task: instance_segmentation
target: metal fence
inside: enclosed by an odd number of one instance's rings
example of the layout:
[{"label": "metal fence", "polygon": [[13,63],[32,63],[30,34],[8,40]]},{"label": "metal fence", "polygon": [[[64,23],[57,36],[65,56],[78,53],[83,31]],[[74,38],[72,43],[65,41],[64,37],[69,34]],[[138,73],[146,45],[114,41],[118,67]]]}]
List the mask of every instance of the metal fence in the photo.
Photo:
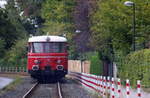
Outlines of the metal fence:
[{"label": "metal fence", "polygon": [[12,73],[10,72],[15,73],[21,73],[19,72],[26,73],[27,71],[28,70],[24,67],[0,67],[0,72],[4,72],[8,73],[6,72]]}]

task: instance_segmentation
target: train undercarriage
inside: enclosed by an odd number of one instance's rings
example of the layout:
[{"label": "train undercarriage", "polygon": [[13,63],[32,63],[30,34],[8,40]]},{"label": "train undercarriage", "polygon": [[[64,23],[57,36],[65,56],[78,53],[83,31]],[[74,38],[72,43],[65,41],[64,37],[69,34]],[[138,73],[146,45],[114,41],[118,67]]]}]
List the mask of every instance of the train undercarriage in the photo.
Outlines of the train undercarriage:
[{"label": "train undercarriage", "polygon": [[65,78],[66,73],[67,75],[67,70],[36,70],[32,71],[34,70],[30,70],[28,71],[32,78],[37,79],[38,82],[49,82],[58,81],[62,79],[64,76]]}]

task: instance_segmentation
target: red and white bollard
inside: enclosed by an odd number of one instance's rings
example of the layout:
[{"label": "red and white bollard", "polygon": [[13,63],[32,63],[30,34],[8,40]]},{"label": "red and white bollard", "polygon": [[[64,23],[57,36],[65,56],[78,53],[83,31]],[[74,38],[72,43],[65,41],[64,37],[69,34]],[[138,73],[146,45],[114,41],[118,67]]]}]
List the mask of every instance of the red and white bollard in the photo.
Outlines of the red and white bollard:
[{"label": "red and white bollard", "polygon": [[112,78],[112,79],[111,83],[112,81],[111,89],[111,98],[115,98],[115,87],[114,82],[114,78]]},{"label": "red and white bollard", "polygon": [[137,83],[137,92],[138,94],[136,95],[140,98],[141,96],[141,87],[140,80],[138,80]]},{"label": "red and white bollard", "polygon": [[94,76],[96,77],[96,91],[99,92],[99,85],[98,76]]},{"label": "red and white bollard", "polygon": [[128,78],[126,81],[126,98],[129,98],[130,93],[129,89],[130,91],[130,86]]},{"label": "red and white bollard", "polygon": [[109,94],[110,92],[110,77],[108,75],[107,80],[107,90]]},{"label": "red and white bollard", "polygon": [[103,95],[103,78],[104,77],[100,76],[100,83],[101,91],[101,95]]},{"label": "red and white bollard", "polygon": [[103,80],[103,96],[106,96],[106,77],[104,75]]},{"label": "red and white bollard", "polygon": [[121,90],[121,83],[119,77],[117,83],[117,88],[118,98],[120,98]]},{"label": "red and white bollard", "polygon": [[99,76],[99,92],[101,95],[101,76]]},{"label": "red and white bollard", "polygon": [[98,85],[99,89],[99,93],[101,93],[101,78],[100,77],[102,76],[98,76],[98,82],[99,80]]}]

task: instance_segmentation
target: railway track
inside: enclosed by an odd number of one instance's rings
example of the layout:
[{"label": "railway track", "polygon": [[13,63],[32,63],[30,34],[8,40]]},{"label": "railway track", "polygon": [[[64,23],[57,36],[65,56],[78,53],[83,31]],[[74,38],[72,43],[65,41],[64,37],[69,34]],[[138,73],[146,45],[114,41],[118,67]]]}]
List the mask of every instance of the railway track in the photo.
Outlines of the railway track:
[{"label": "railway track", "polygon": [[34,84],[31,88],[32,89],[29,89],[27,93],[25,95],[24,94],[22,98],[30,98],[31,95],[32,97],[32,93],[35,89],[36,91],[37,86],[38,88],[39,83]]},{"label": "railway track", "polygon": [[[61,86],[59,82],[58,81],[56,85],[56,82],[55,84],[41,84],[37,83],[32,86],[30,90],[29,89],[25,95],[24,94],[22,98],[36,98],[35,96],[38,96],[38,93],[40,96],[39,97],[38,98],[40,98],[40,97],[41,96],[41,97],[42,98],[44,97],[45,98],[63,98],[61,88]],[[40,95],[40,92],[39,88],[40,89],[42,88],[40,87],[45,88],[41,90],[46,92],[43,93],[42,91],[42,93],[43,95]],[[47,86],[51,87],[51,88],[50,87],[48,91],[46,88]],[[57,95],[47,95],[49,94],[55,94]],[[56,90],[55,93],[53,92],[52,91],[55,90]],[[52,85],[54,86],[52,87],[51,85]],[[42,86],[45,85],[46,85],[46,86]],[[53,90],[51,91],[49,90]]]},{"label": "railway track", "polygon": [[59,82],[57,82],[57,86],[58,94],[59,98],[63,98],[62,95],[61,87]]}]

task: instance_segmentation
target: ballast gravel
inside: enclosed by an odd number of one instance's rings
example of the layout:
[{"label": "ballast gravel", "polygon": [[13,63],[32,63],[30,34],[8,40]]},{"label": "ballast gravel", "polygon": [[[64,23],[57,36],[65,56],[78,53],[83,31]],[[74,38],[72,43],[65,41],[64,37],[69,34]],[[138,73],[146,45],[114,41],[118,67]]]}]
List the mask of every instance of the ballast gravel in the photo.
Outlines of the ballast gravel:
[{"label": "ballast gravel", "polygon": [[[95,95],[91,93],[90,93],[81,86],[83,85],[81,85],[72,79],[66,78],[62,80],[60,84],[61,86],[63,98],[97,98],[99,97]],[[33,80],[28,76],[25,77],[22,77],[22,82],[19,84],[14,88],[5,92],[0,94],[0,98],[22,98],[25,93],[35,84],[31,82]],[[48,98],[50,97],[46,97],[46,93],[45,95],[44,91],[49,92],[49,94],[56,93],[55,91],[54,93],[54,90],[46,84],[47,85],[42,86],[39,91],[42,91],[37,94],[38,95],[40,94],[41,96],[37,96],[31,98]],[[55,96],[51,96],[50,98],[58,98]],[[49,84],[52,85],[54,84]],[[44,93],[41,93],[42,92]]]},{"label": "ballast gravel", "polygon": [[81,84],[76,81],[72,79],[65,79],[65,82],[63,83],[61,83],[62,93],[64,97],[65,98],[98,98],[98,96],[90,92],[89,92],[84,88],[83,87]]}]

